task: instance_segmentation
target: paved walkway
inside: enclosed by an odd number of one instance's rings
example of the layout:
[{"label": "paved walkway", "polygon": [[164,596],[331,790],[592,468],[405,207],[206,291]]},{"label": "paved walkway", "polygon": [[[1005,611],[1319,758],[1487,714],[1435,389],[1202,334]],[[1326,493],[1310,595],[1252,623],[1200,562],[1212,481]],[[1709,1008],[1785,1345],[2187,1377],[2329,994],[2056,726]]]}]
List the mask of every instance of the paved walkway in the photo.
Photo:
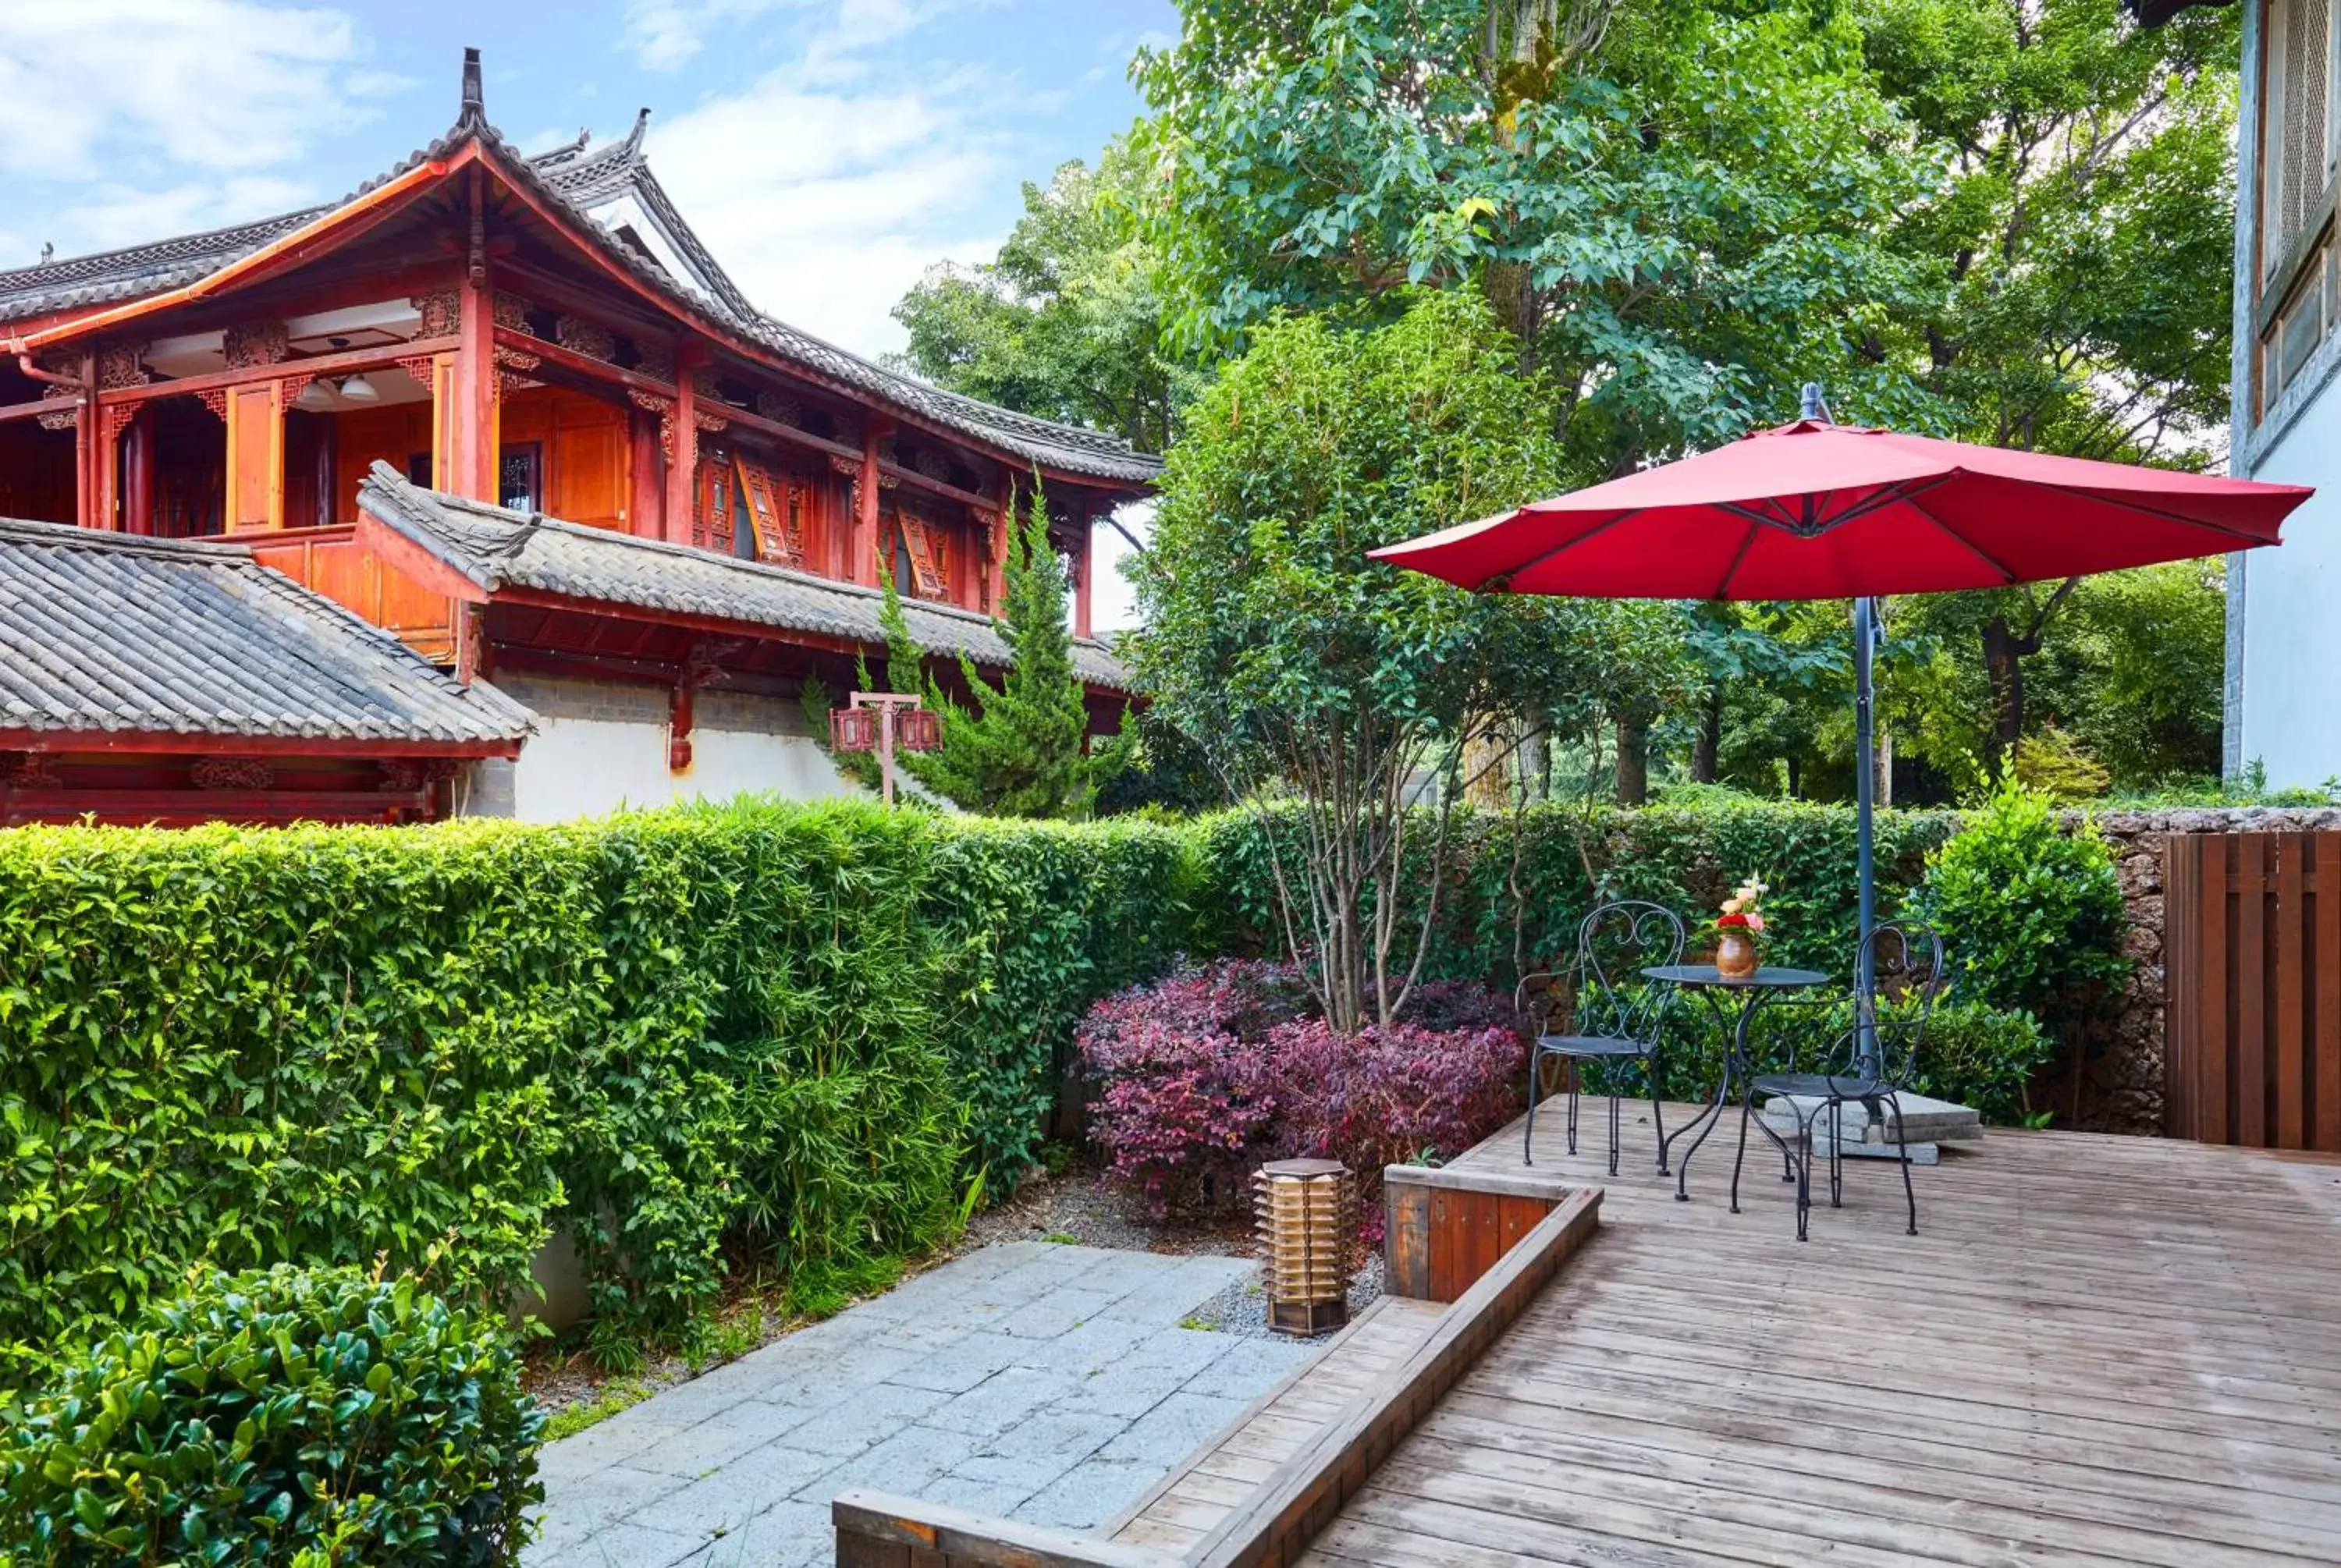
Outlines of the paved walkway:
[{"label": "paved walkway", "polygon": [[1033,1242],[989,1245],[544,1449],[543,1530],[526,1563],[647,1568],[795,1568],[832,1559],[829,1501],[844,1488],[865,1485],[1041,1523],[1086,1531],[1118,1514],[1316,1349],[1302,1345],[1178,1327],[1183,1316],[1253,1266],[1247,1259],[1151,1255]]}]

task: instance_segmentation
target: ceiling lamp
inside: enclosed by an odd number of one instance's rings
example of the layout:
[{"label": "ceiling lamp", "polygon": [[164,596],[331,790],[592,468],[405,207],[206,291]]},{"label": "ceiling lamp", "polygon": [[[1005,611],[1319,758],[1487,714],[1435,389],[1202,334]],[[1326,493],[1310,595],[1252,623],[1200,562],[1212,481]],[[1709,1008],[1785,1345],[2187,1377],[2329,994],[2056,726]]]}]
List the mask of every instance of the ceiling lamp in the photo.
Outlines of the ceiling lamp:
[{"label": "ceiling lamp", "polygon": [[341,383],[339,391],[342,397],[353,402],[370,403],[379,402],[381,394],[363,372],[352,376]]},{"label": "ceiling lamp", "polygon": [[329,382],[313,381],[304,386],[294,401],[294,408],[314,412],[325,412],[333,405],[333,387]]}]

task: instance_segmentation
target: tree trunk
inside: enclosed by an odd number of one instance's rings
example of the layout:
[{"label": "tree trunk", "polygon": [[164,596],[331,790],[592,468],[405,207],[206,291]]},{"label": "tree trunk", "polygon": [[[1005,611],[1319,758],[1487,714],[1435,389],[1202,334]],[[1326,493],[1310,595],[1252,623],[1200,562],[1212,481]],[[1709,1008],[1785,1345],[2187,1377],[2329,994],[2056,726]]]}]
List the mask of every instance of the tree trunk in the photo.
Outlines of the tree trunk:
[{"label": "tree trunk", "polygon": [[2023,735],[2025,699],[2021,659],[2027,650],[2003,616],[1996,615],[1983,627],[1981,637],[1987,682],[1993,703],[1993,746],[1987,763],[1991,776],[1998,779],[2005,762]]},{"label": "tree trunk", "polygon": [[1879,809],[1890,808],[1893,802],[1892,785],[1893,746],[1891,729],[1879,723],[1874,729],[1876,761],[1874,779],[1874,802]]},{"label": "tree trunk", "polygon": [[1617,759],[1617,799],[1619,805],[1636,807],[1647,804],[1649,794],[1648,723],[1641,717],[1620,718],[1616,724]]},{"label": "tree trunk", "polygon": [[1708,691],[1702,708],[1699,729],[1694,740],[1690,766],[1691,779],[1698,783],[1713,785],[1717,780],[1723,693],[1718,684]]}]

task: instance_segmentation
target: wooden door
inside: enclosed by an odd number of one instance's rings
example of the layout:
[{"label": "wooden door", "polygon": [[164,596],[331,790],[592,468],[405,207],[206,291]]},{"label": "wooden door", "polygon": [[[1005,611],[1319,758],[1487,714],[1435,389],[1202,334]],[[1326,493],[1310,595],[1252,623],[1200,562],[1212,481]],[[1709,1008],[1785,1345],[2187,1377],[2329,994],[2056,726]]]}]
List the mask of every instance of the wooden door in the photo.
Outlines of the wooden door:
[{"label": "wooden door", "polygon": [[272,382],[230,388],[225,402],[229,515],[230,530],[280,528],[284,521],[284,422],[282,415],[281,383]]}]

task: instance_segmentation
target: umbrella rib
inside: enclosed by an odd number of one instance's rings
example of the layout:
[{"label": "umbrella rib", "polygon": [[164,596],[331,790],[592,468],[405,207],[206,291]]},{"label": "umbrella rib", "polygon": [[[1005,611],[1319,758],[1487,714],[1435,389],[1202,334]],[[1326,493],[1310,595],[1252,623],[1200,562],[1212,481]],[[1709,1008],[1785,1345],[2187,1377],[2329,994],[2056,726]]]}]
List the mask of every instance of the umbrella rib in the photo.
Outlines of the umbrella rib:
[{"label": "umbrella rib", "polygon": [[1763,525],[1760,519],[1752,518],[1748,521],[1747,532],[1734,554],[1711,598],[1720,600],[1726,598],[1732,581],[1757,539]]},{"label": "umbrella rib", "polygon": [[2227,537],[2248,541],[2252,546],[2266,546],[2275,541],[2247,531],[2202,519],[2192,517],[2133,501],[2115,500],[2104,493],[2043,481],[2027,481],[2039,488],[2124,509],[2160,520],[2204,529]]},{"label": "umbrella rib", "polygon": [[2002,577],[2005,585],[2013,585],[2021,580],[2018,574],[1912,497],[1905,497],[1912,510],[1958,545]]},{"label": "umbrella rib", "polygon": [[1898,501],[1908,501],[1947,481],[1965,471],[1952,470],[1913,481],[1880,487],[1832,520],[1828,527],[1835,529]]},{"label": "umbrella rib", "polygon": [[1645,509],[1635,508],[1625,511],[1565,542],[1540,553],[1507,571],[1492,573],[1479,585],[1482,589],[1499,579],[1507,582],[1638,515]]}]

